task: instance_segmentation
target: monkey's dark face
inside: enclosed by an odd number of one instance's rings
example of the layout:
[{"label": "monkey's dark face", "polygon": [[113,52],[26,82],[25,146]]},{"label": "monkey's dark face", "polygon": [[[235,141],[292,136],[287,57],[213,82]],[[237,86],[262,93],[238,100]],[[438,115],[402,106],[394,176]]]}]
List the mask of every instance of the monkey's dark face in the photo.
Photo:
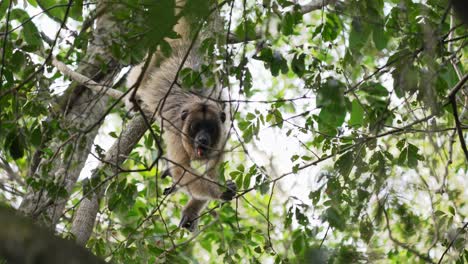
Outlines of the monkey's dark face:
[{"label": "monkey's dark face", "polygon": [[217,142],[219,138],[220,131],[217,123],[212,120],[200,120],[197,122],[191,122],[189,130],[189,136],[193,142],[193,146],[198,157],[203,158],[209,156],[210,152],[216,148]]},{"label": "monkey's dark face", "polygon": [[181,118],[184,123],[182,131],[184,135],[183,145],[189,155],[197,159],[206,159],[213,155],[214,152],[219,151],[219,144],[222,133],[223,125],[225,121],[226,117],[225,113],[221,111],[216,106],[202,103],[196,103],[183,110],[182,109]]}]

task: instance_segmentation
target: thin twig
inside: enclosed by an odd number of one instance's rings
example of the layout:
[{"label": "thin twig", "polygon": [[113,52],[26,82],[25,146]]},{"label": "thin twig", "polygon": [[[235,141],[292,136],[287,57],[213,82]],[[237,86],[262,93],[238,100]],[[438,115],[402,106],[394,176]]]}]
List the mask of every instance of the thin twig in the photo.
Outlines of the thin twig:
[{"label": "thin twig", "polygon": [[441,256],[438,262],[438,264],[442,263],[442,261],[444,257],[449,250],[453,245],[456,239],[462,231],[468,227],[468,222],[466,222],[461,229],[458,230],[456,234],[450,242],[449,244]]}]

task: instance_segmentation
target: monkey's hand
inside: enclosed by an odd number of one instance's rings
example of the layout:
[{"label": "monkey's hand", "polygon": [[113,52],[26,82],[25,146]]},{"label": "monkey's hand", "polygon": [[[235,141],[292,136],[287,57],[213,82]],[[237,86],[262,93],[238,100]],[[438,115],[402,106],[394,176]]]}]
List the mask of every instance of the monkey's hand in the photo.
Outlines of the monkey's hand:
[{"label": "monkey's hand", "polygon": [[226,182],[227,190],[221,194],[220,200],[221,199],[225,201],[229,201],[233,199],[236,194],[237,188],[236,184],[233,181],[229,180],[227,181]]},{"label": "monkey's hand", "polygon": [[131,117],[135,115],[139,110],[139,108],[145,110],[145,105],[139,94],[135,94],[134,98],[133,99],[131,98],[132,92],[130,92],[124,99],[125,107],[128,112],[127,111],[127,115]]}]

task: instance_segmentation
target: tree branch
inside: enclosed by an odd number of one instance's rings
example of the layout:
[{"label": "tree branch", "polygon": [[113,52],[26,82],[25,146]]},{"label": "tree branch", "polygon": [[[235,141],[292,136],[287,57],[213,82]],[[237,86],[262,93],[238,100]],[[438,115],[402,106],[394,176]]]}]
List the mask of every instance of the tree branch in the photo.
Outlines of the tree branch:
[{"label": "tree branch", "polygon": [[309,3],[301,6],[301,10],[302,14],[305,14],[313,11],[321,9],[331,3],[333,3],[337,1],[335,0],[313,0]]},{"label": "tree branch", "polygon": [[[336,0],[312,0],[310,3],[300,6],[300,10],[302,14],[306,14],[311,12],[317,10],[321,9],[330,4],[336,2]],[[255,37],[253,38],[241,38],[236,35],[232,33],[229,34],[228,41],[227,39],[228,44],[235,44],[247,41],[251,41],[260,39],[264,36],[263,35],[261,31],[256,31]],[[288,11],[283,13],[284,14],[294,12],[292,11]]]},{"label": "tree branch", "polygon": [[16,183],[21,184],[19,185],[24,185],[24,181],[23,180],[13,169],[8,162],[4,157],[0,156],[0,169],[3,169],[7,174],[8,178]]},{"label": "tree branch", "polygon": [[[122,132],[120,137],[107,152],[105,158],[105,163],[102,163],[99,168],[94,170],[91,178],[97,178],[102,170],[109,168],[118,174],[118,168],[125,160],[125,159],[130,153],[135,145],[147,130],[148,128],[143,115],[139,115],[134,117],[128,125]],[[71,231],[75,236],[78,244],[83,245],[87,242],[93,230],[95,220],[99,207],[99,201],[103,194],[105,186],[101,186],[100,190],[97,190],[89,194],[81,203],[75,215],[72,225]]]},{"label": "tree branch", "polygon": [[456,234],[450,242],[449,244],[441,256],[438,262],[438,264],[441,264],[444,257],[449,250],[453,245],[456,239],[460,234],[462,231],[468,227],[468,222],[466,222],[463,226],[463,227],[458,230]]},{"label": "tree branch", "polygon": [[0,206],[0,239],[0,259],[4,259],[9,263],[48,263],[52,264],[59,263],[69,263],[76,264],[80,263],[101,264],[107,263],[92,254],[84,248],[77,245],[72,241],[61,238],[53,235],[52,231],[43,228],[33,224],[31,220],[21,216],[12,209]]},{"label": "tree branch", "polygon": [[88,88],[97,93],[104,93],[110,97],[115,99],[119,99],[123,96],[123,92],[103,85],[99,84],[91,79],[71,69],[66,65],[63,62],[59,61],[54,57],[52,60],[52,65],[54,65],[60,72],[74,81]]},{"label": "tree branch", "polygon": [[462,127],[461,123],[459,119],[458,111],[455,97],[451,97],[450,101],[452,106],[453,114],[455,121],[457,134],[458,134],[461,146],[467,160],[468,162],[468,151],[465,140],[463,134]]},{"label": "tree branch", "polygon": [[[460,80],[450,91],[447,97],[450,101],[450,98],[454,97],[456,94],[463,86],[467,81],[468,79],[468,74],[467,72]],[[446,103],[447,104],[450,102]]]},{"label": "tree branch", "polygon": [[425,261],[427,263],[436,263],[428,256],[424,255],[420,252],[411,247],[405,243],[402,242],[396,239],[393,235],[391,230],[389,218],[387,210],[385,207],[385,204],[380,204],[380,199],[379,201],[379,205],[382,206],[383,214],[384,212],[384,217],[386,222],[386,226],[390,240],[398,246],[403,248],[419,257],[420,259]]}]

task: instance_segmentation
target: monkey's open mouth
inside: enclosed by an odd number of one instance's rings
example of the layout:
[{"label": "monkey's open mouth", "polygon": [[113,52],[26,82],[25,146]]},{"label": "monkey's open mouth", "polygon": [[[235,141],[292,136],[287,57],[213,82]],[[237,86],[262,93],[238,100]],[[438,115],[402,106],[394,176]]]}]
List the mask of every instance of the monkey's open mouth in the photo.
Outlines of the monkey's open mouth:
[{"label": "monkey's open mouth", "polygon": [[202,146],[198,146],[196,149],[197,155],[200,157],[204,157],[206,154],[207,150],[206,148]]}]

